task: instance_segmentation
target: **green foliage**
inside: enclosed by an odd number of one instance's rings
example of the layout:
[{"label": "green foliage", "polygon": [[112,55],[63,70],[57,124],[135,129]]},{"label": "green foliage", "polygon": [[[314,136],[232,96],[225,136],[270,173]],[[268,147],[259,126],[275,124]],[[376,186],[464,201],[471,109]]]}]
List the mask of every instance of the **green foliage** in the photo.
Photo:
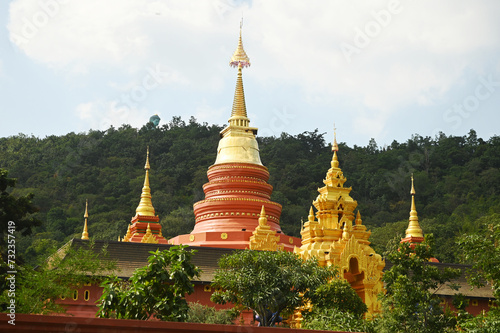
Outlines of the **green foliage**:
[{"label": "green foliage", "polygon": [[[23,196],[17,197],[11,194],[9,188],[14,188],[16,185],[16,179],[8,178],[8,171],[4,169],[0,169],[0,255],[3,261],[7,261],[7,247],[8,240],[15,240],[16,236],[24,235],[25,236],[31,234],[34,228],[42,223],[33,214],[39,210],[32,204],[33,194],[29,193]],[[16,256],[19,261],[19,252]],[[13,221],[11,223],[9,229],[9,221]],[[1,269],[0,273],[5,273]]]},{"label": "green foliage", "polygon": [[213,307],[202,305],[199,303],[190,303],[189,306],[188,317],[186,321],[187,322],[197,323],[216,324],[231,325],[238,316],[240,314],[234,308],[229,310],[218,310]]},{"label": "green foliage", "polygon": [[332,268],[320,267],[315,259],[303,260],[293,253],[282,251],[263,251],[243,250],[230,255],[223,256],[219,261],[219,268],[214,276],[213,287],[222,289],[212,293],[212,301],[221,304],[231,303],[251,309],[263,320],[263,326],[274,326],[276,320],[280,314],[289,313],[297,307],[302,306],[308,302],[316,300],[315,290],[334,276],[335,272]]},{"label": "green foliage", "polygon": [[[207,180],[206,170],[214,163],[221,126],[196,123],[194,118],[185,121],[175,116],[169,123],[159,127],[145,126],[139,129],[126,125],[108,130],[39,138],[21,135],[0,139],[0,168],[6,168],[17,181],[16,188],[6,192],[20,198],[34,194],[32,204],[41,207],[39,212],[30,216],[44,222],[41,226],[32,228],[34,234],[23,236],[18,233],[17,251],[24,254],[35,240],[48,239],[60,246],[82,231],[85,199],[89,200],[89,233],[97,239],[114,240],[123,235],[138,203],[144,175],[145,148],[149,144],[151,168],[150,177],[154,206],[164,228],[163,233],[169,237],[190,231],[193,225],[193,203],[204,198],[202,186]],[[475,232],[477,227],[474,223],[479,217],[500,211],[500,137],[494,136],[487,140],[480,139],[472,129],[466,136],[447,136],[442,133],[433,138],[414,135],[405,142],[395,142],[382,148],[373,139],[364,147],[340,144],[339,158],[341,167],[347,179],[345,186],[352,186],[351,196],[358,202],[364,223],[373,231],[372,244],[379,254],[385,250],[388,239],[393,238],[407,222],[410,208],[410,174],[414,172],[417,210],[424,232],[434,234],[436,240],[435,257],[444,262],[458,262],[455,240],[464,232]],[[258,137],[261,159],[270,172],[270,183],[274,188],[272,199],[283,205],[280,224],[285,234],[300,237],[300,219],[307,219],[310,204],[316,197],[332,158],[330,140],[316,130],[295,135],[283,134],[279,137]],[[47,256],[49,251],[40,247],[25,254],[26,263],[34,265],[38,256]]]},{"label": "green foliage", "polygon": [[[79,288],[86,283],[97,283],[103,279],[101,275],[116,269],[116,263],[107,258],[106,247],[99,251],[94,251],[94,245],[91,241],[88,246],[76,248],[70,243],[55,253],[46,261],[35,269],[27,265],[17,265],[15,277],[16,285],[15,291],[16,313],[41,314],[58,313],[65,312],[65,308],[55,302],[61,297],[71,297],[74,289]],[[3,273],[0,277],[2,282],[0,292],[0,312],[5,312],[10,299],[8,284],[11,274]]]},{"label": "green foliage", "polygon": [[433,292],[441,285],[447,283],[451,280],[460,276],[460,270],[446,268],[442,270],[428,262],[434,255],[432,249],[433,242],[432,235],[427,235],[425,241],[412,247],[407,243],[393,244],[386,257],[393,265],[388,271],[384,272],[383,279],[387,293],[381,296],[383,307],[383,314],[379,322],[379,332],[440,332],[447,328],[453,327],[455,323],[454,316],[443,312],[439,298]]},{"label": "green foliage", "polygon": [[310,311],[302,313],[303,317],[302,328],[311,329],[334,330],[352,332],[373,332],[373,322],[369,322],[363,319],[363,315],[367,310],[366,306],[347,281],[338,279],[334,279],[327,283],[322,285],[315,290],[315,302]]},{"label": "green foliage", "polygon": [[371,321],[362,319],[357,315],[350,312],[343,312],[335,309],[322,308],[317,310],[312,310],[315,312],[311,315],[307,315],[302,324],[302,328],[306,329],[334,331],[351,332],[360,332],[373,333],[377,332],[375,328],[376,324],[376,321]]},{"label": "green foliage", "polygon": [[491,310],[485,314],[481,314],[475,317],[469,316],[466,317],[462,320],[460,320],[457,326],[457,330],[460,332],[475,333],[495,333],[500,332],[500,311],[496,308]]},{"label": "green foliage", "polygon": [[478,219],[475,224],[479,226],[479,230],[475,233],[465,234],[459,239],[458,244],[462,254],[464,262],[472,264],[472,268],[468,272],[468,280],[471,285],[479,287],[484,286],[487,281],[490,284],[496,298],[500,300],[500,215],[495,213]]},{"label": "green foliage", "polygon": [[100,301],[98,316],[108,318],[147,320],[153,318],[165,321],[186,321],[189,307],[184,295],[194,293],[194,288],[191,280],[200,275],[200,270],[190,262],[195,250],[186,251],[187,246],[174,246],[167,250],[151,252],[147,266],[136,270],[127,283],[115,277],[107,279],[103,284],[104,289]]},{"label": "green foliage", "polygon": [[349,312],[361,318],[367,310],[367,308],[360,297],[346,280],[334,279],[329,282],[320,286],[316,289],[314,299],[315,301],[313,309],[320,308],[327,308],[342,312]]}]

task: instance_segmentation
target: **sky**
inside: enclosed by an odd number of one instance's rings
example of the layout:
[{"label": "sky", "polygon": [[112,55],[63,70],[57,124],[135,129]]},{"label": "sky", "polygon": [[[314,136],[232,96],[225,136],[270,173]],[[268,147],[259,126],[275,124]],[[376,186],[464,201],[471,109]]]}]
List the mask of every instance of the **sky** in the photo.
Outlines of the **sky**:
[{"label": "sky", "polygon": [[366,146],[372,137],[380,147],[395,141],[404,142],[414,134],[434,137],[441,131],[448,135],[465,135],[473,128],[484,140],[500,133],[500,2],[496,0],[472,1],[455,0],[287,1],[193,0],[185,1],[119,0],[15,0],[0,2],[0,138],[21,134],[41,137],[102,130],[127,124],[138,128],[148,122],[150,115],[159,114],[162,124],[169,122],[173,116],[181,116],[186,122],[192,115],[200,122],[223,125],[227,123],[231,110],[237,71],[229,66],[229,60],[237,45],[241,20],[243,16],[242,39],[252,66],[242,70],[248,116],[260,136],[279,136],[283,131],[293,135],[317,129],[331,141],[335,124],[338,141],[353,145]]}]

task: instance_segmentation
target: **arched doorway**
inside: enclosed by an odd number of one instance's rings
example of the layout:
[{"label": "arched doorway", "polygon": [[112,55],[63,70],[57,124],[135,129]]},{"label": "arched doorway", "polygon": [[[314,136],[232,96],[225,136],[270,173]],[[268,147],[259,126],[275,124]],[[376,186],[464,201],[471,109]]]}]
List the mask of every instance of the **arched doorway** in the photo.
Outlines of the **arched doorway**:
[{"label": "arched doorway", "polygon": [[349,261],[349,265],[348,270],[344,269],[344,279],[348,281],[352,287],[361,298],[364,303],[365,301],[365,288],[363,283],[364,277],[364,272],[359,270],[359,265],[358,261],[356,257],[351,257]]}]

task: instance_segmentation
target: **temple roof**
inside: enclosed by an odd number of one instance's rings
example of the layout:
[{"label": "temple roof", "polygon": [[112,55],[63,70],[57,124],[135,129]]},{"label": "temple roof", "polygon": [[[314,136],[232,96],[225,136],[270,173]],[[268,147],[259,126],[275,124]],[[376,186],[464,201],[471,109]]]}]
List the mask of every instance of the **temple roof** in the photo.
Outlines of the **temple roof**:
[{"label": "temple roof", "polygon": [[[174,245],[166,244],[153,244],[125,242],[97,240],[94,243],[93,251],[99,253],[105,245],[109,260],[116,260],[118,269],[117,276],[126,279],[130,278],[135,270],[146,266],[150,251],[163,250],[168,249]],[[206,283],[213,281],[215,270],[218,269],[218,260],[224,255],[233,253],[235,249],[204,247],[197,247],[193,246],[186,249],[193,249],[197,251],[192,258],[192,263],[202,269],[201,277],[193,282]],[[470,265],[428,262],[429,265],[434,265],[440,269],[448,267],[461,269],[462,275],[452,282],[461,286],[459,292],[468,297],[481,298],[493,298],[493,292],[488,286],[479,288],[475,288],[471,290],[465,276],[466,269],[470,268]],[[79,239],[73,239],[66,244],[59,251],[63,250],[69,246],[79,248],[83,246],[87,247],[90,242]],[[443,284],[436,293],[438,296],[451,296],[456,292]],[[392,267],[392,263],[386,260],[385,271]],[[109,274],[112,272],[103,272],[103,274]]]}]

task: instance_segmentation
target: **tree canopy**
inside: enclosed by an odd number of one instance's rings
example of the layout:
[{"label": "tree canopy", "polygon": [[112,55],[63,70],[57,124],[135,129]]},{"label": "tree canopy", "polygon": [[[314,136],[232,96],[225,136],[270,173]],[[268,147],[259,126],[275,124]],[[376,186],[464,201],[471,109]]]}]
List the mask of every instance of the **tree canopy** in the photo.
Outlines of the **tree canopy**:
[{"label": "tree canopy", "polygon": [[391,262],[392,267],[384,272],[383,279],[387,293],[381,296],[383,311],[379,324],[379,332],[442,332],[447,328],[451,328],[455,326],[454,316],[445,314],[440,304],[440,299],[434,293],[440,285],[447,283],[460,276],[461,271],[447,267],[442,270],[428,262],[434,256],[432,235],[426,235],[425,241],[419,244],[399,243],[393,243],[390,251],[386,252],[386,258]]},{"label": "tree canopy", "polygon": [[105,318],[129,319],[148,320],[154,318],[165,321],[187,321],[189,308],[185,296],[194,292],[192,280],[200,275],[200,270],[190,262],[195,250],[186,250],[187,246],[174,246],[167,250],[152,252],[145,267],[136,270],[127,282],[121,280],[116,277],[112,277],[103,282],[104,289],[100,300],[98,316]]},{"label": "tree canopy", "polygon": [[219,267],[214,277],[213,285],[216,289],[211,298],[214,302],[222,304],[230,303],[251,309],[259,316],[262,326],[274,326],[280,315],[292,313],[294,309],[317,299],[316,289],[334,276],[336,272],[332,267],[319,267],[316,259],[302,260],[294,253],[282,251],[265,251],[243,250],[230,255],[223,256],[219,261]]},{"label": "tree canopy", "polygon": [[[150,145],[150,177],[154,206],[163,228],[163,236],[170,237],[190,232],[194,225],[193,203],[204,198],[202,185],[207,182],[206,170],[215,160],[221,126],[198,123],[194,118],[185,121],[175,116],[170,122],[159,127],[145,126],[139,129],[127,125],[117,128],[41,138],[24,135],[0,138],[0,168],[8,169],[10,176],[17,179],[16,187],[6,191],[17,199],[33,193],[32,203],[41,210],[31,216],[43,222],[33,229],[32,235],[18,236],[17,251],[25,254],[26,261],[33,265],[48,255],[50,247],[62,245],[72,238],[81,236],[85,199],[89,200],[89,234],[98,239],[114,240],[123,235],[138,203],[144,177],[143,168],[146,146]],[[442,133],[433,138],[414,135],[404,142],[397,142],[381,147],[372,139],[366,146],[350,145],[340,142],[338,156],[352,196],[358,203],[364,222],[372,232],[370,240],[377,253],[384,252],[389,239],[404,232],[407,225],[410,206],[410,174],[414,172],[417,208],[421,225],[425,233],[433,233],[436,240],[435,256],[442,262],[458,262],[456,240],[462,233],[475,231],[478,227],[474,222],[481,217],[500,210],[500,137],[494,136],[488,139],[479,138],[473,129],[468,134],[461,136],[448,136]],[[331,156],[330,138],[315,130],[293,135],[284,133],[277,137],[258,137],[261,159],[270,172],[270,183],[274,188],[272,199],[283,206],[280,224],[285,234],[300,237],[300,217],[306,218],[311,204],[330,164]]]}]

